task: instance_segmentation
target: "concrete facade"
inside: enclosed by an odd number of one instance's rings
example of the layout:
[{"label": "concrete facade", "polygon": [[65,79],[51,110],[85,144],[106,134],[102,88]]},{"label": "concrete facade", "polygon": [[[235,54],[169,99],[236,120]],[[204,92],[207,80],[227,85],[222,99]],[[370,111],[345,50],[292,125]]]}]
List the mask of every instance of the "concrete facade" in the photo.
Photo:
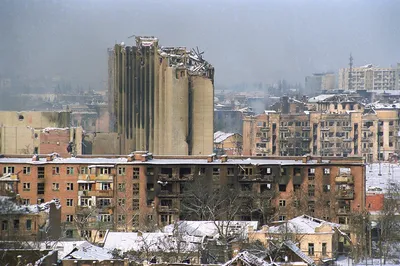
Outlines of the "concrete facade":
[{"label": "concrete facade", "polygon": [[214,68],[202,59],[201,54],[187,51],[184,47],[159,47],[157,38],[151,37],[136,37],[136,46],[115,45],[113,52],[109,51],[109,101],[111,113],[110,121],[115,121],[114,128],[119,133],[122,153],[127,153],[137,150],[148,150],[156,154],[165,155],[202,155],[211,154],[213,147],[213,110],[214,88],[213,84],[214,74]]},{"label": "concrete facade", "polygon": [[352,90],[380,91],[396,90],[400,90],[400,63],[398,63],[396,67],[389,67],[385,68],[379,67],[375,67],[372,65],[368,65],[360,67],[356,67],[352,68],[351,75],[351,83],[349,83],[350,72],[350,68],[343,68],[339,70],[339,89],[347,90],[351,89]]}]

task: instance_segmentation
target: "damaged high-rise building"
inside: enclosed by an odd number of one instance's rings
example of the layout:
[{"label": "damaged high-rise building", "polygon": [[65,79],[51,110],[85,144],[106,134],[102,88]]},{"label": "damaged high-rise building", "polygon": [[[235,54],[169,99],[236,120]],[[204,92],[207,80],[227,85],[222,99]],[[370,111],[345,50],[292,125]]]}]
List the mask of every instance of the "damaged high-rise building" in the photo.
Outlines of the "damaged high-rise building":
[{"label": "damaged high-rise building", "polygon": [[184,47],[165,47],[159,46],[158,39],[153,37],[136,37],[136,46],[117,44],[109,53],[109,99],[112,127],[120,135],[121,153],[127,153],[137,150],[147,150],[155,154],[164,155],[191,155],[210,154],[213,150],[213,109],[214,87],[214,67],[202,58],[202,53],[194,50],[189,51]]}]

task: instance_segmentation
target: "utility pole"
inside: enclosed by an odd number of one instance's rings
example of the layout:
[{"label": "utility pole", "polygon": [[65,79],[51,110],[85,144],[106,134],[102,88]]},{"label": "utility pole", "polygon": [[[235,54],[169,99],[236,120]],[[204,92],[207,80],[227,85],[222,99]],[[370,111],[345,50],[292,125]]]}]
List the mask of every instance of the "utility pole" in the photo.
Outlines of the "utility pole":
[{"label": "utility pole", "polygon": [[352,90],[352,79],[353,63],[353,58],[351,53],[350,52],[349,63],[349,68],[348,83],[348,90]]}]

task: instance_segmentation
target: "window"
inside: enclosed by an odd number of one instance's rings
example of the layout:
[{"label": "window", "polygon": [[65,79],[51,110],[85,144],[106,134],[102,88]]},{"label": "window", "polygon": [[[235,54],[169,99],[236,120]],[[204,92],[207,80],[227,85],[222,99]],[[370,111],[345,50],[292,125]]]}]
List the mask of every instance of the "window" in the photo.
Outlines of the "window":
[{"label": "window", "polygon": [[147,175],[154,175],[154,168],[152,167],[148,167],[147,170]]},{"label": "window", "polygon": [[330,185],[323,185],[323,192],[329,192],[330,190]]},{"label": "window", "polygon": [[73,189],[73,185],[75,184],[71,183],[67,183],[66,190],[68,191],[72,191]]},{"label": "window", "polygon": [[109,214],[101,214],[100,217],[100,221],[103,222],[111,222],[111,215]]},{"label": "window", "polygon": [[125,183],[118,183],[118,191],[123,192],[125,191]]},{"label": "window", "polygon": [[286,190],[286,185],[282,184],[284,185],[280,184],[279,187],[279,191],[281,192],[285,192]]},{"label": "window", "polygon": [[220,169],[218,168],[213,168],[213,176],[218,176],[220,171]]},{"label": "window", "polygon": [[59,167],[52,167],[52,175],[59,175],[60,174]]},{"label": "window", "polygon": [[67,231],[66,229],[65,235],[66,233],[66,238],[73,238],[73,230],[69,229]]},{"label": "window", "polygon": [[80,174],[88,174],[88,168],[86,167],[80,167]]},{"label": "window", "polygon": [[73,199],[66,199],[66,205],[71,207],[72,205],[73,207]]},{"label": "window", "polygon": [[126,171],[125,167],[119,167],[118,170],[118,175],[125,175]]},{"label": "window", "polygon": [[268,175],[271,174],[271,168],[268,167],[266,171]]},{"label": "window", "polygon": [[17,219],[13,221],[13,229],[15,230],[19,230],[19,226],[20,222],[19,219]]},{"label": "window", "polygon": [[279,221],[285,221],[286,220],[286,216],[282,215],[279,216]]},{"label": "window", "polygon": [[314,243],[308,243],[308,254],[309,256],[313,256],[314,254]]},{"label": "window", "polygon": [[134,227],[138,225],[139,223],[139,219],[138,215],[133,215],[132,218],[132,226]]},{"label": "window", "polygon": [[301,173],[301,168],[294,168],[294,172],[293,170],[294,175],[300,175]]},{"label": "window", "polygon": [[38,183],[37,186],[37,194],[44,194],[45,188],[45,184],[43,183]]},{"label": "window", "polygon": [[80,202],[80,206],[92,206],[92,202],[91,198],[81,198]]},{"label": "window", "polygon": [[315,168],[309,168],[308,171],[308,175],[310,176],[314,176],[315,174]]},{"label": "window", "polygon": [[125,206],[125,199],[118,199],[118,206]]},{"label": "window", "polygon": [[329,175],[330,173],[330,168],[324,168],[324,173],[325,175]]},{"label": "window", "polygon": [[91,230],[83,230],[81,232],[80,231],[81,237],[89,239],[92,237],[92,233]]},{"label": "window", "polygon": [[73,222],[73,215],[66,215],[66,222]]},{"label": "window", "polygon": [[43,167],[38,167],[38,178],[40,179],[45,177],[45,168]]},{"label": "window", "polygon": [[135,210],[139,210],[139,199],[133,199],[132,202],[132,209]]},{"label": "window", "polygon": [[111,198],[102,198],[98,199],[98,206],[103,207],[111,206]]},{"label": "window", "polygon": [[234,174],[234,168],[228,168],[227,171],[227,175],[229,176],[233,176]]},{"label": "window", "polygon": [[389,147],[393,147],[393,142],[389,142]]},{"label": "window", "polygon": [[107,167],[104,167],[100,168],[100,174],[105,175],[106,175],[110,174],[110,169]]},{"label": "window", "polygon": [[22,204],[25,205],[30,205],[30,199],[22,199]]},{"label": "window", "polygon": [[14,174],[15,168],[12,166],[7,166],[3,168],[3,174],[8,174],[6,173],[13,174]]},{"label": "window", "polygon": [[54,191],[58,191],[59,189],[59,183],[52,183],[52,190]]},{"label": "window", "polygon": [[26,219],[26,230],[32,230],[32,220],[28,219],[27,221]]},{"label": "window", "polygon": [[100,183],[100,190],[111,190],[111,184],[109,183],[102,182],[104,183]]},{"label": "window", "polygon": [[134,193],[134,194],[139,193],[139,185],[137,182],[136,184],[132,184],[132,189]]},{"label": "window", "polygon": [[281,207],[285,207],[286,205],[286,200],[279,200],[279,206]]},{"label": "window", "polygon": [[3,232],[4,230],[8,230],[8,221],[4,220],[2,222],[2,228]]},{"label": "window", "polygon": [[30,191],[30,183],[23,183],[23,191]]},{"label": "window", "polygon": [[74,173],[74,168],[72,167],[67,167],[67,175],[73,175]]},{"label": "window", "polygon": [[23,167],[23,174],[26,175],[30,175],[31,173],[31,168],[29,167]]},{"label": "window", "polygon": [[125,222],[125,215],[118,215],[118,222]]},{"label": "window", "polygon": [[134,169],[133,167],[133,179],[139,179],[140,172],[140,168],[135,167]]}]

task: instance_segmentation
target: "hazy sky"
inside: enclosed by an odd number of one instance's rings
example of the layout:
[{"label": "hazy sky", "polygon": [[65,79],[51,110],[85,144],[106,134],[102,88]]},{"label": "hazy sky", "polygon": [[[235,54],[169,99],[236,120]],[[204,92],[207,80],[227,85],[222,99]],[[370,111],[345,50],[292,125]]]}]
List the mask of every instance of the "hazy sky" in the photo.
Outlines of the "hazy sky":
[{"label": "hazy sky", "polygon": [[295,82],[303,82],[305,76],[313,72],[328,71],[335,71],[348,64],[349,53],[352,52],[356,66],[371,63],[382,66],[390,66],[400,61],[400,1],[391,0],[327,1],[287,1],[245,0],[241,1],[195,0],[134,1],[122,0],[66,0],[62,1],[38,0],[0,0],[0,74],[16,73],[33,77],[58,75],[76,83],[89,84],[93,87],[101,87],[106,79],[107,67],[106,49],[116,42],[132,43],[135,39],[126,39],[131,35],[151,35],[159,37],[161,45],[197,47],[205,51],[205,58],[216,67],[216,84],[228,85],[243,82],[264,82],[271,83],[282,78]]}]

